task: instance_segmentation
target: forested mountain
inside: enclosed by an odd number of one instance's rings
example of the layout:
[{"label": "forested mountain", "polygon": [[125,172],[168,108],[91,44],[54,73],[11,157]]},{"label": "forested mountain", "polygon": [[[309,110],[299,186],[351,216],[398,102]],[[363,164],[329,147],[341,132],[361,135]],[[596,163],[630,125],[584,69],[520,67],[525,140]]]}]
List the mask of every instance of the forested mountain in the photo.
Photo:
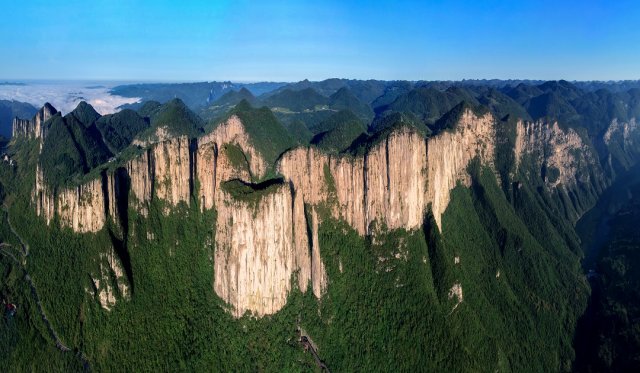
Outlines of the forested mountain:
[{"label": "forested mountain", "polygon": [[[511,81],[395,82],[334,79],[290,84],[222,88],[211,84],[119,86],[117,93],[148,98],[137,107],[102,117],[85,102],[64,117],[49,105],[13,121],[14,134],[0,163],[0,251],[0,299],[18,309],[6,312],[0,324],[0,360],[19,370],[39,370],[44,360],[52,370],[305,371],[327,367],[333,371],[555,371],[626,370],[637,366],[636,244],[633,223],[636,186],[628,187],[628,207],[607,208],[608,188],[635,171],[640,160],[639,91],[591,83]],[[594,207],[611,212],[610,234],[598,245],[575,224]],[[589,280],[581,264],[586,254],[595,264]],[[593,330],[582,329],[590,314],[598,317]],[[598,278],[597,299],[590,298],[594,275]]]},{"label": "forested mountain", "polygon": [[225,94],[233,90],[239,90],[244,88],[252,92],[253,95],[260,95],[272,91],[286,84],[284,83],[267,82],[257,83],[208,82],[202,82],[198,83],[147,83],[123,85],[115,87],[111,90],[111,94],[127,97],[139,98],[141,103],[139,104],[126,105],[126,107],[137,109],[144,103],[148,101],[155,101],[164,102],[176,98],[178,98],[184,102],[193,110],[199,110],[209,105]]}]

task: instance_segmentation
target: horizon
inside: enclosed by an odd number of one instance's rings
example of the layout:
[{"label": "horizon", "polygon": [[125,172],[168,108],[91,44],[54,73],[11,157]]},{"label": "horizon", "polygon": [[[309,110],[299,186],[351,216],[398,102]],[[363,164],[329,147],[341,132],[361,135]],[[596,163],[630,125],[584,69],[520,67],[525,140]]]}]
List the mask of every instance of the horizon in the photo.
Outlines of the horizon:
[{"label": "horizon", "polygon": [[280,0],[258,3],[245,1],[193,2],[178,5],[174,2],[141,0],[117,4],[104,0],[87,3],[76,0],[55,3],[55,13],[51,13],[51,2],[36,0],[27,3],[9,0],[7,18],[0,26],[0,53],[5,57],[0,63],[0,70],[9,80],[22,79],[164,82],[230,81],[235,82],[294,82],[302,80],[321,81],[337,75],[361,80],[458,81],[465,79],[518,79],[520,75],[532,80],[604,81],[635,80],[640,78],[635,62],[640,56],[640,52],[630,46],[640,44],[640,31],[634,25],[640,17],[640,5],[632,1],[609,2],[597,0],[582,2],[523,1],[519,2],[492,1],[479,4],[466,0],[454,3],[406,1],[393,2],[329,1],[320,4],[309,1],[290,3]]},{"label": "horizon", "polygon": [[255,80],[249,81],[222,79],[218,80],[140,80],[118,79],[72,79],[74,78],[64,79],[32,78],[27,79],[13,78],[10,79],[0,78],[0,86],[12,86],[29,85],[26,83],[51,84],[72,82],[77,83],[119,83],[116,85],[157,84],[188,84],[211,83],[251,84],[262,83],[276,83],[293,84],[306,81],[315,83],[332,80],[373,81],[389,82],[396,81],[404,81],[414,83],[426,82],[431,83],[452,83],[493,81],[506,82],[512,81],[527,82],[536,82],[565,81],[571,83],[598,83],[611,84],[627,82],[640,82],[640,78],[636,79],[612,79],[608,80],[588,79],[563,79],[565,78],[551,79],[515,78],[468,78],[443,80],[439,79],[430,80],[426,79],[415,80],[401,79],[381,79],[369,78],[365,79],[341,77],[342,78],[332,77],[324,79],[316,80],[305,78],[299,80],[285,81],[263,80]]}]

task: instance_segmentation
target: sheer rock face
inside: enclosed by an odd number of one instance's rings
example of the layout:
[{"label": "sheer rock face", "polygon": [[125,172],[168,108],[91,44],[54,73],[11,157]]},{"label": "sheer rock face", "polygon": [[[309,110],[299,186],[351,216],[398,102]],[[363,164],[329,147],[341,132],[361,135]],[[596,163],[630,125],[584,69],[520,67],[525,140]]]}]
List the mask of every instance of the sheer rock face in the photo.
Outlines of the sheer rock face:
[{"label": "sheer rock face", "polygon": [[365,208],[365,229],[369,229],[371,222],[376,221],[386,224],[389,229],[405,228],[409,230],[418,228],[422,223],[424,213],[426,207],[425,203],[427,159],[427,147],[424,138],[417,132],[404,129],[392,133],[366,156],[365,161],[366,192],[364,200]]},{"label": "sheer rock face", "polygon": [[335,194],[337,201],[337,206],[332,209],[334,217],[343,219],[358,231],[361,235],[365,234],[366,226],[364,211],[365,196],[364,173],[364,157],[353,158],[343,157],[335,157],[330,159],[329,167],[332,180],[328,180],[329,183],[333,182],[334,187],[329,187],[330,191]]},{"label": "sheer rock face", "polygon": [[[277,186],[257,201],[243,201],[235,199],[222,189],[218,190],[216,235],[215,270],[214,288],[217,294],[232,307],[231,311],[235,317],[240,317],[248,311],[256,316],[272,314],[284,307],[293,283],[293,274],[298,273],[298,286],[305,293],[310,283],[313,294],[320,298],[326,289],[327,279],[325,268],[321,258],[318,237],[319,218],[314,208],[310,210],[311,221],[307,222],[303,205],[297,203],[290,185],[286,183]],[[308,223],[311,231],[311,243],[307,235]]]},{"label": "sheer rock face", "polygon": [[326,286],[326,274],[320,258],[320,249],[316,240],[313,247],[307,233],[308,224],[302,197],[287,182],[270,188],[276,188],[252,202],[235,199],[221,188],[224,182],[235,179],[247,181],[252,180],[248,169],[233,164],[224,148],[225,143],[215,144],[215,162],[203,166],[202,159],[212,159],[207,155],[213,144],[200,142],[198,152],[198,179],[201,186],[210,182],[201,179],[213,177],[213,185],[201,194],[205,201],[212,200],[217,210],[214,290],[221,298],[230,304],[234,316],[239,317],[248,311],[257,316],[275,313],[284,306],[292,285],[293,274],[297,273],[298,281],[297,285],[303,292],[307,291],[310,283],[315,295],[320,297]]},{"label": "sheer rock face", "polygon": [[450,200],[450,192],[456,185],[458,181],[462,181],[465,185],[469,185],[470,179],[467,171],[467,167],[472,159],[479,157],[481,163],[492,167],[495,154],[495,129],[493,117],[489,114],[482,116],[477,116],[470,110],[465,110],[454,131],[444,131],[428,140],[427,147],[427,161],[428,165],[426,203],[431,205],[432,213],[437,224],[441,229],[441,218]]},{"label": "sheer rock face", "polygon": [[290,288],[296,260],[293,236],[292,202],[291,191],[288,185],[284,184],[264,197],[254,205],[249,202],[235,200],[221,189],[219,193],[223,201],[218,207],[219,216],[216,227],[215,277],[214,286],[216,293],[233,307],[232,313],[238,318],[248,311],[252,311],[259,316],[275,313],[285,305]]},{"label": "sheer rock face", "polygon": [[[548,170],[553,169],[558,170],[558,177],[545,177],[545,184],[550,189],[562,186],[566,188],[575,188],[579,183],[586,184],[593,183],[598,186],[602,181],[602,170],[594,150],[584,142],[578,133],[572,128],[564,130],[560,128],[557,122],[550,123],[540,121],[531,123],[519,121],[517,125],[515,151],[516,166],[520,166],[524,156],[530,156],[536,164]],[[589,173],[582,170],[594,170],[598,173],[595,178]]]},{"label": "sheer rock face", "polygon": [[59,192],[57,196],[57,212],[62,226],[69,227],[75,231],[81,233],[96,232],[102,229],[105,223],[106,218],[105,209],[105,200],[102,188],[102,179],[95,179],[87,183],[74,188],[65,189]]},{"label": "sheer rock face", "polygon": [[43,172],[38,164],[36,169],[35,186],[32,195],[32,199],[35,205],[36,214],[43,217],[48,225],[49,225],[55,214],[55,196],[53,192],[45,182]]},{"label": "sheer rock face", "polygon": [[610,153],[609,164],[613,169],[612,161],[614,156],[623,168],[629,168],[640,153],[640,124],[634,118],[626,122],[619,121],[615,119],[611,122],[604,135],[603,140]]},{"label": "sheer rock face", "polygon": [[134,206],[142,215],[146,216],[148,212],[146,205],[151,200],[155,175],[152,160],[152,154],[150,150],[147,150],[137,157],[126,163],[125,168],[130,181],[130,188]]},{"label": "sheer rock face", "polygon": [[[190,146],[189,140],[185,135],[177,138],[172,139],[156,144],[152,149],[152,153],[154,169],[155,194],[160,199],[166,202],[172,206],[176,206],[181,202],[189,203],[190,195],[191,171]],[[168,208],[165,212],[169,212]]]},{"label": "sheer rock face", "polygon": [[216,186],[217,156],[217,147],[215,143],[198,144],[196,163],[196,179],[199,183],[198,194],[198,199],[200,203],[201,210],[208,210],[214,208]]},{"label": "sheer rock face", "polygon": [[448,205],[450,190],[454,188],[458,180],[469,180],[465,168],[474,157],[479,156],[483,163],[492,164],[495,150],[495,129],[491,115],[479,117],[468,110],[462,116],[455,131],[446,131],[426,141],[420,134],[410,128],[402,128],[393,132],[362,157],[328,156],[313,148],[306,149],[300,148],[287,153],[280,160],[279,171],[303,196],[305,203],[314,205],[329,201],[334,192],[337,205],[332,208],[334,217],[343,219],[362,235],[371,234],[371,223],[376,221],[391,229],[401,228],[415,229],[421,226],[427,205],[431,203],[436,221],[440,227],[440,217]]},{"label": "sheer rock face", "polygon": [[315,208],[311,208],[311,229],[312,239],[311,270],[311,274],[312,290],[315,296],[319,298],[323,295],[326,290],[327,284],[327,276],[324,264],[321,258],[318,234],[318,229],[320,221]]},{"label": "sheer rock face", "polygon": [[46,130],[43,124],[50,118],[57,113],[56,109],[47,102],[36,114],[31,120],[29,120],[14,118],[12,126],[12,137],[16,138],[17,137],[38,138],[43,140],[46,135]]},{"label": "sheer rock face", "polygon": [[302,198],[305,203],[316,205],[327,200],[329,195],[329,186],[326,177],[331,175],[329,168],[330,157],[326,154],[314,147],[308,148],[299,147],[284,154],[281,158],[278,164],[278,170],[287,180],[291,181],[296,190],[296,195]]},{"label": "sheer rock face", "polygon": [[52,221],[57,213],[61,226],[70,228],[79,233],[97,232],[104,226],[106,218],[105,207],[105,200],[102,188],[102,179],[95,179],[89,182],[76,187],[63,189],[55,193],[45,184],[42,172],[38,166],[36,173],[36,183],[32,196],[34,200],[36,209],[36,214],[43,217],[48,225]]}]

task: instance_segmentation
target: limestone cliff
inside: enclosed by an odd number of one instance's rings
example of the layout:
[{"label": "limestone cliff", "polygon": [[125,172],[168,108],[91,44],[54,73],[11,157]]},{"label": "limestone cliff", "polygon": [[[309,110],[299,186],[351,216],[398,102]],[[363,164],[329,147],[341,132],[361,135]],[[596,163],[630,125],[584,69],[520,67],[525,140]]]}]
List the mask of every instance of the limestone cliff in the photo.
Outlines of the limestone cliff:
[{"label": "limestone cliff", "polygon": [[576,219],[591,206],[588,202],[581,202],[576,196],[584,195],[587,200],[594,200],[604,190],[607,182],[595,151],[573,128],[561,129],[557,122],[528,122],[518,121],[516,128],[515,154],[516,168],[530,178],[541,177],[547,189],[553,193],[560,193],[564,196],[573,195],[564,199],[573,201],[570,203],[572,211],[567,218]]},{"label": "limestone cliff", "polygon": [[105,209],[105,200],[102,187],[102,179],[95,179],[91,181],[73,188],[64,189],[58,192],[56,199],[57,212],[62,226],[69,227],[75,231],[80,233],[95,232],[99,231],[104,226],[106,218]]},{"label": "limestone cliff", "polygon": [[493,166],[495,151],[495,121],[491,114],[479,116],[472,111],[468,109],[463,112],[454,131],[445,131],[428,140],[427,149],[427,161],[428,165],[426,202],[431,204],[434,219],[439,227],[441,227],[441,217],[447,207],[450,200],[450,191],[455,187],[457,182],[461,181],[467,185],[470,180],[466,170],[469,163],[473,158],[478,157],[483,164]]},{"label": "limestone cliff", "polygon": [[[376,235],[375,227],[419,229],[429,207],[439,228],[452,191],[458,182],[469,185],[470,177],[466,169],[474,158],[493,169],[495,158],[496,128],[493,116],[464,109],[454,126],[426,139],[415,129],[403,125],[372,140],[360,155],[343,154],[329,155],[314,147],[301,147],[285,152],[275,166],[284,179],[261,184],[251,184],[267,174],[266,162],[252,144],[240,120],[234,115],[210,133],[194,141],[184,137],[167,138],[152,144],[115,171],[105,171],[101,176],[78,187],[55,191],[49,190],[38,169],[34,197],[37,213],[50,222],[56,213],[61,224],[83,233],[101,230],[109,218],[118,223],[122,199],[131,196],[126,202],[144,215],[148,214],[148,204],[154,197],[166,202],[166,215],[181,203],[190,204],[193,192],[202,210],[217,209],[214,267],[214,291],[228,303],[234,316],[238,317],[247,312],[260,316],[274,313],[283,307],[293,285],[306,292],[309,288],[320,298],[329,283],[322,259],[318,231],[323,216],[318,212],[321,207],[335,218],[344,220],[361,235]],[[562,130],[556,123],[519,123],[516,128],[515,150],[516,168],[533,161],[536,169],[548,169],[544,183],[550,189],[575,188],[586,183],[596,189],[599,175],[580,173],[581,168],[598,163],[595,154],[574,130]],[[248,200],[226,189],[230,180],[252,190]],[[623,127],[612,127],[610,138],[616,138],[618,132],[625,133]],[[110,289],[105,292],[103,306],[109,306]]]},{"label": "limestone cliff", "polygon": [[54,193],[44,180],[44,176],[42,170],[38,165],[36,169],[35,182],[34,189],[32,193],[32,200],[35,206],[36,215],[43,217],[48,225],[54,217],[55,213],[55,197]]},{"label": "limestone cliff", "polygon": [[640,125],[634,117],[628,121],[619,121],[616,119],[612,120],[603,137],[603,140],[609,152],[608,164],[610,168],[614,168],[614,159],[624,168],[629,168],[634,162],[640,154]]},{"label": "limestone cliff", "polygon": [[431,203],[436,221],[440,226],[440,217],[448,204],[450,190],[454,188],[458,180],[466,180],[466,166],[477,155],[484,163],[492,165],[494,154],[495,131],[492,115],[477,116],[470,109],[463,113],[455,131],[446,131],[425,141],[423,136],[415,130],[405,127],[395,130],[372,147],[367,153],[360,157],[342,156],[330,156],[320,153],[316,148],[296,149],[283,155],[279,164],[279,172],[302,193],[305,203],[314,204],[330,201],[331,197],[335,197],[334,216],[345,220],[362,235],[370,233],[371,222],[377,221],[391,229],[401,228],[414,229],[420,227],[427,206]]},{"label": "limestone cliff", "polygon": [[218,206],[218,220],[216,226],[215,276],[214,287],[218,295],[233,307],[233,313],[237,318],[247,311],[252,311],[259,316],[276,312],[284,306],[291,284],[292,275],[295,270],[294,234],[291,190],[287,184],[283,184],[255,203],[235,200],[223,190],[219,191],[221,202]]},{"label": "limestone cliff", "polygon": [[133,205],[142,215],[147,216],[147,209],[146,204],[151,200],[155,176],[154,172],[152,151],[146,149],[142,154],[126,163],[125,168],[130,180],[130,184],[131,194],[133,198]]},{"label": "limestone cliff", "polygon": [[38,168],[36,175],[36,183],[33,194],[36,210],[36,214],[43,217],[48,225],[52,221],[55,215],[57,215],[61,226],[70,228],[79,233],[96,232],[103,228],[107,218],[105,207],[106,198],[103,193],[102,179],[98,178],[76,187],[60,189],[54,193],[46,184],[43,179],[41,170]]},{"label": "limestone cliff", "polygon": [[205,144],[199,144],[197,149],[196,164],[196,179],[198,182],[198,200],[200,204],[201,210],[207,210],[214,207],[215,192],[217,184],[216,173],[218,156],[217,155],[217,145],[214,143],[209,143]]},{"label": "limestone cliff", "polygon": [[152,147],[152,153],[154,169],[154,177],[155,193],[158,198],[166,202],[172,206],[176,206],[181,202],[189,203],[190,195],[191,173],[191,163],[190,144],[189,140],[185,135],[177,138],[172,139],[161,142]]},{"label": "limestone cliff", "polygon": [[18,137],[22,137],[43,139],[46,135],[46,129],[43,124],[51,117],[57,113],[56,109],[47,102],[36,114],[31,120],[14,118],[12,128],[12,135],[14,138]]}]

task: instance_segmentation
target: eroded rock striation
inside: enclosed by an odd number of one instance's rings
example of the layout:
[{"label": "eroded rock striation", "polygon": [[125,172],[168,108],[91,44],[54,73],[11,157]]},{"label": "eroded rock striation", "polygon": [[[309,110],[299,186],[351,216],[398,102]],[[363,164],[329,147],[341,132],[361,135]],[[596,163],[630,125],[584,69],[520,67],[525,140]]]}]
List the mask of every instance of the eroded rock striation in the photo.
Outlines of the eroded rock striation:
[{"label": "eroded rock striation", "polygon": [[[238,318],[248,312],[258,316],[275,313],[285,305],[287,297],[294,286],[321,297],[329,283],[322,258],[318,235],[321,219],[329,217],[318,212],[327,210],[333,218],[344,220],[361,235],[376,235],[378,227],[389,229],[420,229],[425,215],[430,209],[439,228],[449,203],[451,190],[459,183],[470,185],[468,167],[474,159],[493,170],[496,156],[496,122],[491,114],[464,109],[453,126],[427,138],[413,127],[399,126],[373,140],[358,154],[327,154],[315,147],[299,147],[283,153],[274,168],[283,178],[268,185],[252,184],[269,173],[266,161],[253,145],[239,118],[233,115],[208,134],[194,140],[184,137],[164,138],[140,150],[139,154],[113,170],[103,171],[100,177],[76,187],[57,190],[50,189],[38,169],[33,197],[37,213],[50,223],[57,214],[60,224],[81,233],[98,232],[110,220],[120,222],[120,203],[124,197],[128,205],[147,216],[149,202],[156,198],[166,204],[164,214],[170,214],[177,206],[197,201],[201,210],[217,209],[214,263],[214,288],[217,294],[230,305],[230,312]],[[574,190],[588,185],[598,193],[604,185],[598,168],[591,173],[581,174],[583,166],[597,164],[597,155],[573,129],[561,129],[556,123],[518,122],[513,152],[517,168],[533,163],[533,169],[546,169],[545,184],[549,189]],[[610,139],[621,137],[626,145],[624,126],[612,124]],[[250,192],[239,196],[229,189],[232,182]],[[103,306],[111,305],[107,294]]]},{"label": "eroded rock striation", "polygon": [[[518,121],[516,128],[515,157],[516,169],[521,168],[525,170],[538,170],[546,188],[552,192],[560,193],[571,209],[567,217],[576,221],[581,215],[607,186],[607,181],[594,148],[590,145],[572,128],[562,129],[557,122],[526,122]],[[585,195],[590,198],[589,202],[581,202],[576,196]]]},{"label": "eroded rock striation", "polygon": [[611,169],[615,169],[614,161],[614,157],[621,167],[626,169],[630,167],[640,154],[640,123],[634,118],[628,121],[620,121],[613,119],[603,136],[603,140],[609,151],[609,155],[608,162]]},{"label": "eroded rock striation", "polygon": [[292,273],[297,269],[294,233],[296,221],[292,217],[292,194],[288,184],[282,184],[255,203],[245,201],[235,200],[222,190],[219,194],[221,202],[218,206],[218,220],[216,226],[215,278],[214,285],[215,290],[222,299],[233,306],[233,313],[237,318],[247,311],[254,311],[258,316],[275,313],[285,305],[287,295],[290,290]]},{"label": "eroded rock striation", "polygon": [[477,156],[486,164],[492,165],[494,155],[495,129],[491,115],[478,116],[469,109],[463,113],[455,131],[445,131],[425,141],[424,137],[413,128],[402,127],[392,132],[376,144],[365,154],[359,157],[345,156],[328,156],[313,148],[296,149],[283,155],[278,170],[302,193],[305,203],[316,204],[329,201],[334,193],[337,201],[332,210],[335,217],[343,219],[362,235],[371,233],[371,223],[376,221],[391,229],[404,228],[410,230],[421,226],[427,207],[430,203],[436,220],[440,227],[440,217],[448,205],[450,192],[459,180],[467,180],[466,168],[469,162]]},{"label": "eroded rock striation", "polygon": [[56,109],[47,102],[36,114],[31,120],[27,119],[14,118],[12,125],[12,135],[14,138],[18,137],[22,137],[43,139],[46,135],[46,128],[43,124],[50,118],[57,113]]}]

